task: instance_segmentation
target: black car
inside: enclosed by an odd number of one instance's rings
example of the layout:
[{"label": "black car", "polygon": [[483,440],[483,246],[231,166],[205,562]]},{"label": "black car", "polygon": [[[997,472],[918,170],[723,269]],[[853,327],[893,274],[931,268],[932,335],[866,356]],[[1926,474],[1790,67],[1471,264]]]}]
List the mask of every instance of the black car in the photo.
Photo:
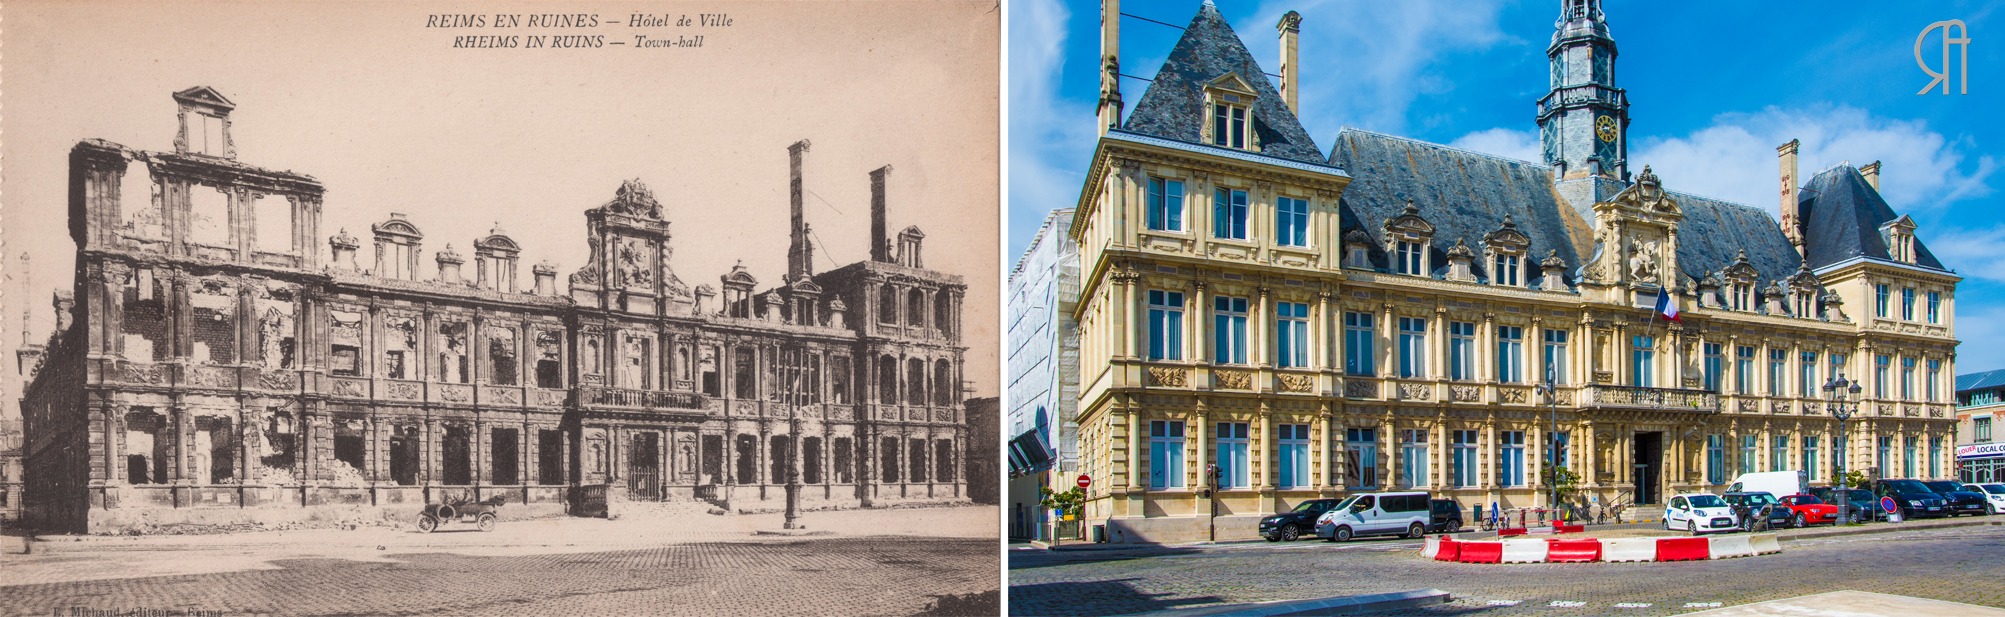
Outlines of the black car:
[{"label": "black car", "polygon": [[1988,498],[1978,490],[1968,487],[1957,481],[1952,480],[1924,481],[1920,483],[1944,497],[1950,515],[1986,515]]},{"label": "black car", "polygon": [[1949,515],[1949,509],[1946,499],[1919,481],[1908,479],[1892,479],[1876,481],[1873,486],[1874,493],[1881,497],[1893,497],[1904,521],[1924,517],[1941,517]]},{"label": "black car", "polygon": [[1313,536],[1317,520],[1323,514],[1340,503],[1339,499],[1316,499],[1303,502],[1290,511],[1265,517],[1259,522],[1259,535],[1270,542],[1293,541],[1305,535]]},{"label": "black car", "polygon": [[[1722,495],[1722,499],[1737,509],[1745,508],[1751,513],[1757,513],[1764,507],[1769,508],[1767,527],[1773,529],[1790,526],[1792,511],[1778,505],[1779,501],[1777,497],[1767,492],[1730,492]],[[1749,527],[1744,520],[1741,526]]]},{"label": "black car", "polygon": [[1445,533],[1459,530],[1463,524],[1461,508],[1458,502],[1450,499],[1432,499],[1430,503],[1430,521],[1427,531],[1431,533]]},{"label": "black car", "polygon": [[[1865,522],[1869,520],[1881,520],[1885,518],[1884,511],[1878,506],[1878,498],[1869,490],[1855,488],[1844,491],[1847,497],[1844,515],[1852,522]],[[1824,502],[1835,504],[1839,503],[1832,487],[1812,487],[1809,492]]]}]

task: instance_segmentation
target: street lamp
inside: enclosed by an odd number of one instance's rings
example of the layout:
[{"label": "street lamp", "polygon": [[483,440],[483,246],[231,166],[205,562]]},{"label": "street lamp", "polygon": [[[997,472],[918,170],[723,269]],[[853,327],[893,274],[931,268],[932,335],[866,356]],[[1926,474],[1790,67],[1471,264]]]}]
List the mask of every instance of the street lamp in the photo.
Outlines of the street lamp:
[{"label": "street lamp", "polygon": [[1560,506],[1559,486],[1557,479],[1560,445],[1556,439],[1556,381],[1553,367],[1547,366],[1545,383],[1535,386],[1536,390],[1544,395],[1549,411],[1549,429],[1546,439],[1548,443],[1548,456],[1545,477],[1551,491],[1549,504],[1554,510],[1555,522],[1559,521],[1563,516]]},{"label": "street lamp", "polygon": [[1858,404],[1857,399],[1863,390],[1859,383],[1848,381],[1841,373],[1822,386],[1826,401],[1826,409],[1837,422],[1837,438],[1842,450],[1835,458],[1836,468],[1835,479],[1839,487],[1834,493],[1837,498],[1837,521],[1847,522],[1846,509],[1850,502],[1849,488],[1844,469],[1845,457],[1849,455],[1849,441],[1844,429],[1845,422],[1856,412]]},{"label": "street lamp", "polygon": [[782,361],[786,372],[785,397],[788,408],[789,430],[786,473],[784,529],[792,530],[801,528],[798,522],[798,503],[801,486],[799,458],[801,446],[801,425],[799,413],[806,394],[801,384],[806,372],[806,350],[797,346],[790,350],[783,350]]}]

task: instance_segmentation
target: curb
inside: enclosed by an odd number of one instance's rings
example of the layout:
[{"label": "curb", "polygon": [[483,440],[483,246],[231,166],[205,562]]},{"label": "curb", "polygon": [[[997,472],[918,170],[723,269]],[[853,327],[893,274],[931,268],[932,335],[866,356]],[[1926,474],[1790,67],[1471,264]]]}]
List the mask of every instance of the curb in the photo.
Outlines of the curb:
[{"label": "curb", "polygon": [[1421,556],[1429,560],[1465,563],[1574,563],[1653,562],[1711,560],[1779,553],[1781,549],[1774,534],[1735,535],[1737,536],[1597,539],[1589,538],[1519,539],[1474,541],[1431,536],[1424,540]]},{"label": "curb", "polygon": [[1432,588],[1410,591],[1333,597],[1316,599],[1266,602],[1185,609],[1176,609],[1143,613],[1133,617],[1282,617],[1287,616],[1376,614],[1380,612],[1448,603],[1452,598],[1448,592]]},{"label": "curb", "polygon": [[1801,532],[1778,536],[1779,540],[1788,541],[1854,535],[1888,533],[1903,531],[1917,531],[1950,528],[2005,525],[2005,521],[1997,521],[1985,519],[1933,522],[1927,524],[1885,523],[1869,524],[1863,527],[1853,528],[1849,527],[1829,528],[1820,530],[1806,529]]}]

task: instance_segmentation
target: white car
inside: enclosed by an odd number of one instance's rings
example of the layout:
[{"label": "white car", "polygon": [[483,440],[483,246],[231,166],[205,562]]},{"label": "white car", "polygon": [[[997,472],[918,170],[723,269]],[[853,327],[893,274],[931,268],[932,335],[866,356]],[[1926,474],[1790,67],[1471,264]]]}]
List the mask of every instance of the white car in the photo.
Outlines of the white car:
[{"label": "white car", "polygon": [[2005,513],[2005,483],[1966,484],[1966,489],[1984,494],[1986,498],[1986,514],[1993,514]]},{"label": "white car", "polygon": [[1421,538],[1431,517],[1428,493],[1422,492],[1397,492],[1393,493],[1370,493],[1353,495],[1323,514],[1316,522],[1316,532],[1319,537],[1331,541],[1346,541],[1361,536],[1399,534],[1409,538]]},{"label": "white car", "polygon": [[1707,493],[1691,493],[1674,496],[1667,505],[1664,516],[1665,529],[1689,531],[1695,535],[1708,532],[1737,530],[1738,526],[1731,506],[1718,496]]}]

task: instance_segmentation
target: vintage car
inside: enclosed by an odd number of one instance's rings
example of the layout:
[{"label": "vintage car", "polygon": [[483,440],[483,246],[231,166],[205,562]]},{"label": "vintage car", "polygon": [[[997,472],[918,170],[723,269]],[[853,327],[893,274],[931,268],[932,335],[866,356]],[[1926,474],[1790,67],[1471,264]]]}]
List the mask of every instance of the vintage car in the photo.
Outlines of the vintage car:
[{"label": "vintage car", "polygon": [[1825,502],[1812,494],[1800,493],[1781,498],[1777,507],[1786,509],[1789,514],[1790,526],[1799,528],[1815,524],[1837,524],[1837,506]]},{"label": "vintage car", "polygon": [[485,500],[475,501],[466,498],[448,499],[444,502],[427,504],[421,513],[417,528],[424,533],[430,533],[447,523],[470,523],[476,525],[479,530],[485,532],[493,531],[497,525],[497,510],[505,501],[504,497],[498,495]]}]

